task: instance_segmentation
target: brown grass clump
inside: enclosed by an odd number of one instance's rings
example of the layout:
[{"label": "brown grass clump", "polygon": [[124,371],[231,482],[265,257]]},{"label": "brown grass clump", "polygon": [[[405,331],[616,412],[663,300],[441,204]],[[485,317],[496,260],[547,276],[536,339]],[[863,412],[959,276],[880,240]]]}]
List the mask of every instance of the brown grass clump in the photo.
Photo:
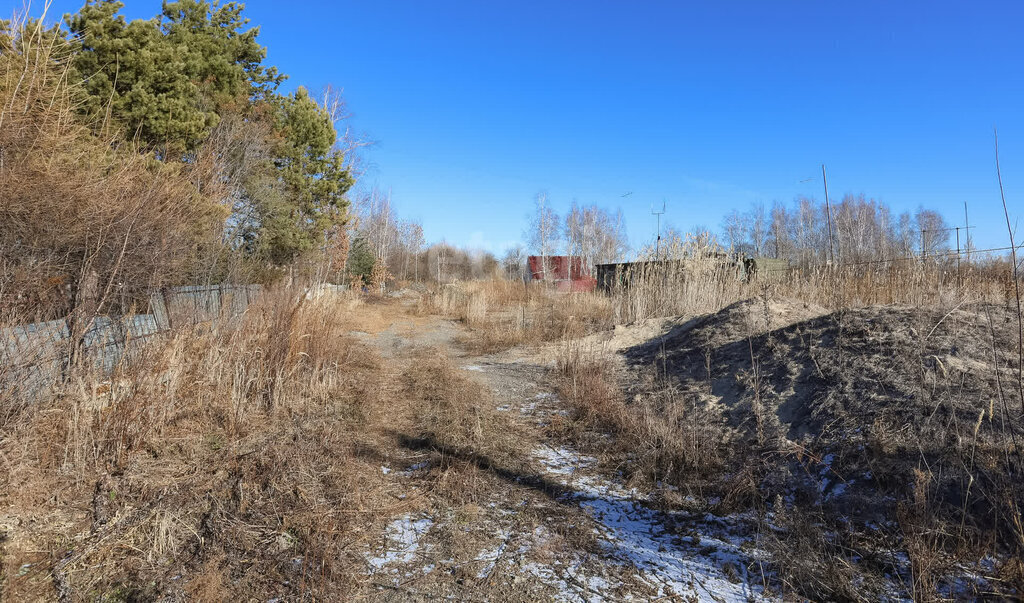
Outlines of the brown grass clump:
[{"label": "brown grass clump", "polygon": [[465,459],[484,460],[484,464],[507,459],[514,449],[507,416],[496,411],[487,388],[470,378],[446,357],[432,349],[423,351],[412,359],[401,375],[405,396],[412,405],[418,431],[415,437],[422,445],[448,455]]},{"label": "brown grass clump", "polygon": [[614,457],[630,456],[627,471],[634,477],[653,483],[661,482],[678,484],[696,476],[715,476],[722,467],[726,433],[723,417],[713,409],[687,402],[671,384],[653,372],[645,376],[645,393],[627,401],[619,384],[621,369],[608,354],[586,346],[578,341],[568,340],[562,344],[557,360],[559,394],[572,405],[575,420],[588,433],[613,434],[614,440],[597,439],[596,446]]},{"label": "brown grass clump", "polygon": [[612,309],[610,299],[599,293],[559,293],[540,283],[526,283],[500,280],[488,280],[445,285],[439,291],[421,301],[421,312],[429,312],[460,320],[474,331],[461,342],[474,351],[488,353],[526,344],[536,344],[580,336],[612,326]]},{"label": "brown grass clump", "polygon": [[402,413],[385,413],[379,401],[386,390],[381,360],[346,334],[346,315],[331,303],[303,301],[299,295],[285,290],[269,294],[236,325],[173,332],[147,346],[130,366],[121,367],[108,379],[80,369],[63,390],[25,410],[0,441],[0,455],[6,467],[0,488],[5,534],[2,571],[4,594],[11,600],[119,598],[129,600],[184,596],[207,600],[244,596],[333,599],[359,590],[362,559],[350,546],[392,504],[376,494],[380,486],[378,465],[356,454],[377,434],[402,422]]}]

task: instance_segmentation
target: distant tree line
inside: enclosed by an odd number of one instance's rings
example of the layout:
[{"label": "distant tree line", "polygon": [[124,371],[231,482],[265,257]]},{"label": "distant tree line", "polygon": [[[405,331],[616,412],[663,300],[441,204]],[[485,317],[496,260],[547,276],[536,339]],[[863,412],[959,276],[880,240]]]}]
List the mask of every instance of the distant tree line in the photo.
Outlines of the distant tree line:
[{"label": "distant tree line", "polygon": [[[460,280],[491,278],[501,275],[501,268],[497,259],[489,251],[459,248],[443,241],[427,246],[420,221],[401,218],[393,207],[390,196],[375,188],[354,202],[351,228],[345,233],[352,241],[345,268],[348,277],[358,278],[367,283],[372,281],[375,266],[378,274],[388,280],[429,283],[444,283]],[[336,279],[346,278],[339,274]]]},{"label": "distant tree line", "polygon": [[721,244],[733,251],[749,255],[785,259],[795,266],[806,266],[826,263],[833,258],[836,263],[862,262],[921,254],[934,255],[949,250],[952,231],[944,218],[936,211],[921,208],[914,212],[893,213],[887,205],[863,196],[845,195],[839,203],[830,203],[831,221],[824,202],[804,197],[798,198],[790,207],[776,202],[769,211],[761,204],[755,204],[746,212],[734,210],[726,215],[722,223]]}]

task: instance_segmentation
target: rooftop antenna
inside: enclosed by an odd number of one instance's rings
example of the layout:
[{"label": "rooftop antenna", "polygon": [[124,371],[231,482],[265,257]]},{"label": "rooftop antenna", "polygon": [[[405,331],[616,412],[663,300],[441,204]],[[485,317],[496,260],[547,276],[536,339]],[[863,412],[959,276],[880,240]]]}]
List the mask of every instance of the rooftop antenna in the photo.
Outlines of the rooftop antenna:
[{"label": "rooftop antenna", "polygon": [[652,215],[657,216],[657,227],[656,250],[656,260],[660,260],[660,241],[661,237],[660,230],[660,218],[666,211],[666,203],[663,199],[663,205],[661,211],[656,211],[652,204],[651,211]]}]

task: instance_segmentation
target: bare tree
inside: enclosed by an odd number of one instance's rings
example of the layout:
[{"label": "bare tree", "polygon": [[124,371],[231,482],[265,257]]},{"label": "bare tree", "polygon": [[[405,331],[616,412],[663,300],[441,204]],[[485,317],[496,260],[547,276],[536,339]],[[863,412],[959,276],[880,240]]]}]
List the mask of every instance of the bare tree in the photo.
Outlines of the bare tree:
[{"label": "bare tree", "polygon": [[734,209],[723,219],[723,230],[725,235],[725,239],[731,251],[735,252],[739,252],[744,245],[744,239],[747,229],[746,225],[747,221],[746,216],[742,215],[739,211]]},{"label": "bare tree", "polygon": [[423,226],[417,221],[408,221],[403,223],[403,245],[406,250],[406,260],[404,268],[404,278],[408,279],[408,269],[410,261],[413,265],[414,273],[414,280],[419,281],[419,275],[418,271],[419,263],[418,259],[424,244]]},{"label": "bare tree", "polygon": [[773,253],[775,258],[788,258],[792,247],[791,232],[791,219],[786,207],[782,204],[776,201],[773,205],[771,212],[769,237]]},{"label": "bare tree", "polygon": [[625,233],[624,219],[620,208],[612,215],[606,210],[595,205],[580,207],[574,201],[565,221],[565,236],[569,254],[581,257],[587,266],[617,261],[629,249]]},{"label": "bare tree", "polygon": [[915,221],[920,232],[921,252],[925,255],[932,255],[949,250],[950,230],[946,221],[939,213],[932,210],[920,208],[915,215]]},{"label": "bare tree", "polygon": [[746,224],[748,231],[748,239],[752,248],[752,252],[754,256],[762,256],[764,253],[768,232],[768,227],[765,209],[763,203],[756,203],[748,213],[746,219]]},{"label": "bare tree", "polygon": [[506,278],[510,280],[525,280],[525,267],[526,255],[522,245],[517,245],[508,249],[502,259],[502,267],[505,273]]},{"label": "bare tree", "polygon": [[363,235],[369,243],[374,255],[380,260],[386,259],[390,246],[397,237],[397,230],[391,206],[390,194],[385,195],[375,187],[368,195],[364,197],[360,205],[360,229]]},{"label": "bare tree", "polygon": [[327,111],[338,135],[335,148],[342,151],[346,167],[355,178],[361,177],[365,171],[361,149],[373,145],[373,141],[364,134],[356,131],[351,124],[351,114],[348,110],[343,94],[343,89],[328,84],[323,89],[320,95],[320,105]]},{"label": "bare tree", "polygon": [[536,206],[535,212],[530,218],[530,222],[526,237],[532,250],[541,257],[544,278],[548,279],[548,258],[556,254],[560,244],[560,222],[557,213],[552,209],[546,193],[542,192],[537,194],[535,201]]}]

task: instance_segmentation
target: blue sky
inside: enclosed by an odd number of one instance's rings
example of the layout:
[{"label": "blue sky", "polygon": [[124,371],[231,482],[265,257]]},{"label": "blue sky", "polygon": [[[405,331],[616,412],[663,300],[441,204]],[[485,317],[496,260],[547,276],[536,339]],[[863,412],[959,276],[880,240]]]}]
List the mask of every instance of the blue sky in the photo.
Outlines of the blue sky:
[{"label": "blue sky", "polygon": [[[624,210],[632,244],[648,242],[655,228],[650,205],[667,201],[666,221],[683,230],[701,224],[716,230],[727,210],[805,195],[821,198],[820,164],[828,164],[830,197],[861,193],[885,202],[898,211],[925,206],[940,210],[952,223],[962,223],[963,202],[968,200],[978,246],[1003,245],[1006,239],[994,167],[993,126],[999,127],[1003,176],[1011,212],[1018,218],[1024,209],[1024,35],[1024,2],[873,1],[587,2],[407,1],[345,2],[249,0],[245,8],[268,50],[268,61],[290,75],[288,86],[305,85],[315,91],[330,83],[344,89],[354,127],[377,142],[365,154],[369,167],[362,184],[387,188],[400,215],[422,219],[427,238],[495,250],[521,239],[534,195],[544,189],[560,212],[573,200]],[[152,16],[160,9],[158,0],[127,0],[126,17]],[[51,11],[74,11],[82,2],[58,0]]]}]

